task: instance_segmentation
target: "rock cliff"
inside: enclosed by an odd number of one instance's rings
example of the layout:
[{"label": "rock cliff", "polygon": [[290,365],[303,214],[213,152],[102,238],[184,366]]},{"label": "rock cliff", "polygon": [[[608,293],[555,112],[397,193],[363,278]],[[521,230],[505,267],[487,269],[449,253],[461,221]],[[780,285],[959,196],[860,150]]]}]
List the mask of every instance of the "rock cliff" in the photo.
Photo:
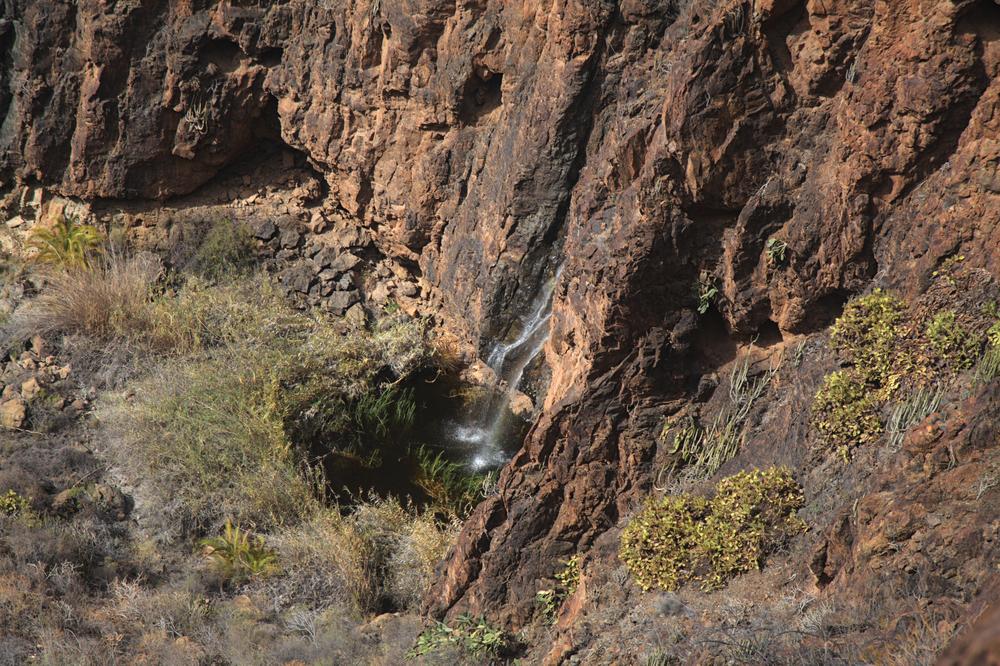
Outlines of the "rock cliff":
[{"label": "rock cliff", "polygon": [[[803,356],[724,472],[758,464],[788,463],[806,485],[807,502],[823,496],[829,470],[812,464],[809,406],[824,373],[835,367],[820,335],[852,296],[875,284],[912,299],[924,293],[946,258],[962,256],[964,269],[999,276],[1000,6],[991,0],[742,0],[554,0],[548,1],[346,0],[120,2],[7,0],[0,16],[2,70],[0,164],[7,189],[26,184],[85,201],[162,200],[192,193],[237,160],[253,162],[262,145],[302,154],[319,178],[304,197],[303,220],[328,215],[365,230],[380,253],[419,279],[444,324],[481,352],[509,330],[543,279],[561,265],[546,356],[552,379],[524,447],[502,473],[499,494],[477,508],[424,604],[426,614],[487,613],[516,628],[531,618],[539,580],[555,573],[560,558],[586,552],[610,567],[615,555],[604,540],[635,510],[673,454],[659,437],[663,419],[700,400],[714,409],[726,398],[711,391],[742,348],[795,349]],[[926,522],[940,510],[916,510],[972,482],[993,420],[994,384],[940,418],[941,435],[911,435],[900,462],[842,492],[818,521],[810,569],[818,588],[857,594],[874,554],[895,558],[875,536],[882,521]],[[917,567],[948,580],[934,594],[962,597],[961,618],[984,604],[996,576],[978,565],[950,577],[938,571],[948,557],[987,561],[993,540],[977,540],[997,518],[983,513],[967,534],[950,529],[981,509],[961,497],[929,531],[961,544]],[[784,244],[780,259],[767,244],[772,238]]]}]

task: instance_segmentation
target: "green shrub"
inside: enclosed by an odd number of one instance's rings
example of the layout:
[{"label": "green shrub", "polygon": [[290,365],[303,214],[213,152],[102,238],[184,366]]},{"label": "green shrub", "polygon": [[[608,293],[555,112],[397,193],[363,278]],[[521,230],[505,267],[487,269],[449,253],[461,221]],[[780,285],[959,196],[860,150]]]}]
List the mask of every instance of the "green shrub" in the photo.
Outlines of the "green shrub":
[{"label": "green shrub", "polygon": [[833,325],[831,333],[831,345],[853,363],[861,380],[878,391],[883,401],[899,384],[900,378],[910,366],[898,343],[898,339],[902,334],[902,323],[907,306],[905,302],[893,295],[876,289],[872,294],[857,299],[848,304],[842,315]]},{"label": "green shrub", "polygon": [[697,524],[705,518],[707,502],[704,498],[685,495],[669,496],[661,500],[648,499],[644,510],[633,519],[625,529],[621,538],[619,556],[627,565],[637,583],[645,590],[658,587],[664,590],[673,590],[692,573],[692,568],[698,557]]},{"label": "green shrub", "polygon": [[503,630],[489,625],[485,619],[461,614],[452,622],[452,626],[439,622],[434,623],[418,636],[416,644],[405,657],[409,659],[435,652],[449,645],[456,645],[475,657],[497,657],[507,652],[514,644],[512,637]]},{"label": "green shrub", "polygon": [[878,440],[884,430],[878,413],[881,405],[873,393],[853,370],[833,372],[826,377],[812,405],[813,419],[827,446],[832,448],[845,446],[849,449]]},{"label": "green shrub", "polygon": [[971,367],[979,356],[981,344],[957,324],[955,312],[944,312],[937,315],[928,326],[926,333],[931,346],[941,360],[945,361],[957,369],[967,369]]},{"label": "green shrub", "polygon": [[804,530],[806,525],[795,515],[802,502],[802,493],[786,468],[771,468],[741,473],[721,480],[712,499],[683,495],[648,501],[644,510],[631,521],[622,533],[619,556],[629,568],[636,582],[646,591],[654,587],[672,591],[684,580],[694,577],[706,588],[718,587],[734,576],[762,566],[764,556],[788,537]]},{"label": "green shrub", "polygon": [[243,274],[253,266],[256,255],[254,239],[243,225],[227,218],[211,226],[187,265],[188,269],[208,279],[218,279],[231,274]]}]

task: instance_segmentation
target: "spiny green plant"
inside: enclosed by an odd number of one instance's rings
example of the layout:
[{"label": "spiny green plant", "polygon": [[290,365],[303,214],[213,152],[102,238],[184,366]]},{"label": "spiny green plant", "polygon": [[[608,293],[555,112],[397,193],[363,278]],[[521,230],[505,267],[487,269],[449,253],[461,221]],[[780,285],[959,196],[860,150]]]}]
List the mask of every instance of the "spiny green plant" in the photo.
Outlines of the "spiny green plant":
[{"label": "spiny green plant", "polygon": [[707,589],[719,587],[732,577],[762,566],[763,558],[785,539],[805,529],[805,524],[795,513],[803,503],[801,490],[785,467],[738,473],[717,483],[715,496],[710,499],[688,495],[669,496],[659,500],[650,499],[643,510],[626,527],[621,536],[619,556],[627,565],[637,583],[645,590],[655,587],[671,591],[686,579],[695,578]]},{"label": "spiny green plant", "polygon": [[252,541],[248,533],[233,525],[227,519],[222,537],[203,539],[198,544],[206,549],[205,556],[212,560],[224,580],[232,580],[238,583],[256,577],[262,577],[279,572],[277,562],[280,554],[266,546],[263,537],[258,536]]},{"label": "spiny green plant", "polygon": [[30,262],[40,264],[48,264],[61,269],[72,268],[90,268],[93,257],[102,253],[103,237],[92,225],[81,224],[76,216],[65,217],[61,215],[56,215],[52,229],[37,227],[31,232],[25,248],[37,250]]},{"label": "spiny green plant", "polygon": [[890,448],[894,450],[901,445],[907,430],[918,423],[925,417],[938,409],[943,395],[941,390],[929,391],[920,388],[906,399],[896,405],[891,412],[886,429],[889,434],[889,440]]},{"label": "spiny green plant", "polygon": [[[770,358],[768,369],[761,375],[751,379],[749,375],[751,353],[755,339],[743,360],[735,365],[730,380],[730,404],[728,409],[718,412],[710,427],[706,430],[699,428],[690,414],[683,417],[680,428],[675,434],[671,454],[679,454],[680,460],[698,475],[707,477],[713,475],[727,461],[736,455],[753,405],[765,393],[781,364],[781,356]],[[662,428],[661,439],[666,438],[673,425],[669,420]]]}]

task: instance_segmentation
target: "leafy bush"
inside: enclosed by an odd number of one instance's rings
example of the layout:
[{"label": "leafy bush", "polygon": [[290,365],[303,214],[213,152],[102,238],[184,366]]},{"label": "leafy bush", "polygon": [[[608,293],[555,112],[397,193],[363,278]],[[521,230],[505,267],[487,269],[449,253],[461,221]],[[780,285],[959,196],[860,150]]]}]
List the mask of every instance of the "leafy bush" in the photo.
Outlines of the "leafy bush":
[{"label": "leafy bush", "polygon": [[825,443],[831,447],[853,447],[877,441],[883,432],[883,427],[878,413],[881,405],[873,393],[853,369],[831,373],[824,378],[824,382],[813,403],[812,410],[817,429],[821,432]]},{"label": "leafy bush", "polygon": [[[879,441],[884,430],[880,414],[886,404],[903,393],[914,396],[930,386],[941,382],[942,376],[969,369],[979,360],[983,339],[973,335],[959,325],[959,317],[951,311],[928,315],[919,307],[913,312],[896,296],[877,290],[871,294],[852,301],[832,327],[831,346],[842,354],[852,367],[828,375],[816,396],[812,407],[813,421],[826,447],[839,449],[847,459],[854,447]],[[992,374],[991,359],[986,359],[979,374],[982,378]],[[895,445],[900,439],[898,416],[892,427]]]},{"label": "leafy bush", "polygon": [[956,323],[956,316],[954,312],[944,312],[937,315],[928,327],[927,334],[931,346],[940,358],[947,361],[957,369],[967,369],[971,367],[979,356],[980,343]]},{"label": "leafy bush", "polygon": [[722,480],[717,484],[715,496],[711,499],[687,495],[669,496],[661,500],[649,500],[644,510],[631,521],[622,533],[619,556],[629,568],[636,581],[645,591],[655,587],[671,591],[687,578],[695,577],[706,588],[721,587],[729,578],[762,566],[764,556],[788,537],[804,530],[806,525],[795,515],[802,502],[802,493],[786,468],[771,468],[740,473]]},{"label": "leafy bush", "polygon": [[901,325],[907,304],[897,297],[876,289],[872,294],[852,301],[832,327],[831,336],[831,345],[844,354],[849,361],[853,362],[861,380],[867,385],[876,389],[883,401],[899,384],[901,375],[905,373],[909,366],[896,340],[901,334]]},{"label": "leafy bush", "polygon": [[406,658],[410,659],[437,651],[448,645],[457,645],[474,657],[497,657],[507,652],[513,645],[513,639],[503,630],[489,625],[485,619],[462,614],[453,621],[452,626],[437,621],[418,636],[416,644]]},{"label": "leafy bush", "polygon": [[28,515],[31,511],[31,505],[30,501],[21,496],[14,490],[10,490],[4,495],[0,496],[0,512],[6,516],[21,515]]}]

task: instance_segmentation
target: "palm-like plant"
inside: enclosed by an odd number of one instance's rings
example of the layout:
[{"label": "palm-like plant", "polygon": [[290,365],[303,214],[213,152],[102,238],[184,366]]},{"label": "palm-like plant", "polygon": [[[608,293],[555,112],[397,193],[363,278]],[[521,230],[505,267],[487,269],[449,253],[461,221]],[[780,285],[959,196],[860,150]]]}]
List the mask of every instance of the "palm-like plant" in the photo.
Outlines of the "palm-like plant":
[{"label": "palm-like plant", "polygon": [[67,218],[57,214],[52,230],[39,226],[33,230],[26,244],[27,248],[33,248],[39,250],[30,261],[34,263],[49,264],[66,269],[89,269],[94,256],[103,252],[104,237],[93,225],[79,224],[78,218],[74,216]]},{"label": "palm-like plant", "polygon": [[277,571],[277,561],[279,556],[277,552],[265,546],[263,538],[258,536],[255,543],[251,541],[247,533],[234,526],[227,520],[223,537],[202,540],[198,544],[206,549],[205,556],[211,559],[225,578],[231,578],[239,582],[255,576],[264,576]]}]

